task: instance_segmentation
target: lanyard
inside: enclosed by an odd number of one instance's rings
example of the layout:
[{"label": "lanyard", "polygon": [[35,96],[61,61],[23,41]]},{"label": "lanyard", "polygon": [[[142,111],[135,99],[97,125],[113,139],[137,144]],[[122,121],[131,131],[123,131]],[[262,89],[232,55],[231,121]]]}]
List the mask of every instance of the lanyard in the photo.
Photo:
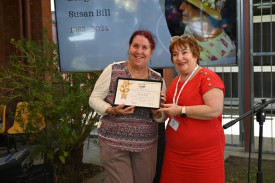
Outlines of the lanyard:
[{"label": "lanyard", "polygon": [[177,82],[175,92],[173,98],[173,103],[176,104],[178,103],[179,97],[183,89],[187,83],[191,78],[194,73],[198,68],[198,65],[197,65],[194,70],[193,70],[191,74],[181,88],[177,97],[177,100],[175,100],[178,88],[178,84],[180,80],[181,76],[181,75],[180,73],[179,78]]}]

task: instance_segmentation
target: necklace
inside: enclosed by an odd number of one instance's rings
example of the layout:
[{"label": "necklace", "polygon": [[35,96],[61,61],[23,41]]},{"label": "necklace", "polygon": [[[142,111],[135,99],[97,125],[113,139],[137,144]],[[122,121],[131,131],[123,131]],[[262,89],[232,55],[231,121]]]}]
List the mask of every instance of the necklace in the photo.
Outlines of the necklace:
[{"label": "necklace", "polygon": [[139,72],[141,71],[139,71],[135,73],[133,69],[132,68],[128,62],[127,65],[128,70],[130,73],[132,77],[132,78],[141,79],[146,79],[148,77],[149,73],[149,70],[146,66],[145,71]]},{"label": "necklace", "polygon": [[175,100],[178,88],[178,84],[181,78],[181,76],[180,74],[176,85],[176,87],[175,92],[173,98],[173,103],[176,104],[178,103],[179,97],[183,89],[188,82],[191,78],[192,76],[198,68],[198,64],[194,69],[191,74],[185,82],[181,88],[178,95],[176,100]]}]

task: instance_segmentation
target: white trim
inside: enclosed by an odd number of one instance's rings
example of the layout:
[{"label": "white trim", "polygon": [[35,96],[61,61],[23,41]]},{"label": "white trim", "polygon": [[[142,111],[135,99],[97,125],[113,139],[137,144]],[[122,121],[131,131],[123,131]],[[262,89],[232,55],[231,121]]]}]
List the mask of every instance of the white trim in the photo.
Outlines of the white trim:
[{"label": "white trim", "polygon": [[[207,68],[215,72],[216,73],[234,73],[238,72],[238,66],[233,66],[229,67],[209,67]],[[275,66],[254,66],[254,72],[275,72]]]},{"label": "white trim", "polygon": [[263,16],[260,15],[258,16],[253,16],[253,23],[266,23],[275,22],[275,15],[261,15]]}]

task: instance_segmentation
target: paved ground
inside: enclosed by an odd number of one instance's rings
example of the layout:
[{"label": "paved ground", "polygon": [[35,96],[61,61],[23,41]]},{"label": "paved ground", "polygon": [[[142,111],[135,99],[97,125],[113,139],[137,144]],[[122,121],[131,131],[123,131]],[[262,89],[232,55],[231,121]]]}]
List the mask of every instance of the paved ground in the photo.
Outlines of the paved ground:
[{"label": "paved ground", "polygon": [[[99,149],[96,138],[89,138],[85,141],[84,145],[83,154],[83,163],[89,163],[97,165],[101,165],[99,157]],[[229,158],[230,156],[243,157],[248,158],[249,156],[248,152],[244,152],[244,148],[238,147],[227,146],[225,149],[225,159]],[[85,183],[109,183],[107,175],[105,171],[104,171],[86,181]],[[275,160],[275,155],[273,154],[263,154],[262,158],[264,159],[271,160]],[[44,161],[40,157],[36,157],[34,160],[34,164],[40,164]],[[251,153],[251,158],[258,158],[258,153]],[[6,151],[6,148],[1,148],[0,151],[0,155],[4,153],[5,155]],[[20,146],[19,149],[20,151]]]},{"label": "paved ground", "polygon": [[[85,141],[83,159],[83,163],[90,163],[98,165],[102,165],[100,164],[99,155],[99,148],[96,142],[92,142],[97,140],[91,138],[88,144],[88,140]],[[249,157],[249,153],[244,151],[244,148],[238,147],[227,146],[226,148],[225,146],[225,154],[224,156],[225,160],[231,156],[242,157],[248,158]],[[93,182],[100,183],[109,183],[106,172],[104,171],[102,172],[90,179],[86,182],[84,183],[95,183]],[[262,159],[275,160],[275,155],[273,154],[263,154]],[[258,153],[251,153],[251,158],[258,158]]]},{"label": "paved ground", "polygon": [[[101,165],[99,155],[99,147],[97,142],[98,142],[96,138],[91,138],[87,140],[86,140],[83,149],[83,158],[82,162],[85,163],[89,163],[102,166]],[[104,171],[98,174],[85,182],[86,183],[109,183],[107,175],[108,174]]]}]

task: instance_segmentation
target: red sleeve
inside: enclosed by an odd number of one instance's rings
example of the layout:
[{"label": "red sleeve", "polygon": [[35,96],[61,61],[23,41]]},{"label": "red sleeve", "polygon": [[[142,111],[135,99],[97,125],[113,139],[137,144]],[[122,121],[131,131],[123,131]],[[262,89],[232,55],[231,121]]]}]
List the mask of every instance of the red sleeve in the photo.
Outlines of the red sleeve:
[{"label": "red sleeve", "polygon": [[208,91],[213,88],[217,88],[221,89],[225,94],[225,89],[224,84],[220,77],[214,72],[211,70],[204,68],[201,74],[203,75],[201,79],[201,91],[202,95],[206,93]]}]

